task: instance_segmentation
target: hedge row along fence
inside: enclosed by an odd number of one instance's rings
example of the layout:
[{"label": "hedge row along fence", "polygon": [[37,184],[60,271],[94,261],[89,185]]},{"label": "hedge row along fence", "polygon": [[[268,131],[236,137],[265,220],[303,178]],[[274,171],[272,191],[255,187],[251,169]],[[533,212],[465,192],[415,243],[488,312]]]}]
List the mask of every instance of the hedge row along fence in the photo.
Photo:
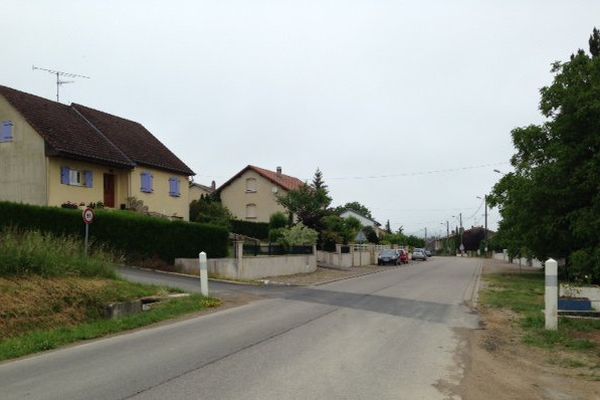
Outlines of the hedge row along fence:
[{"label": "hedge row along fence", "polygon": [[[126,253],[127,259],[144,259],[157,257],[169,263],[173,262],[175,258],[197,258],[199,251],[205,251],[210,258],[227,257],[228,233],[226,229],[212,225],[177,221],[172,221],[141,215],[126,211],[115,211],[97,210],[95,220],[90,229],[90,238],[96,242],[102,243],[115,250]],[[0,228],[9,227],[26,230],[37,230],[56,234],[83,237],[84,227],[80,210],[75,210],[53,207],[34,206],[8,202],[0,202]]]},{"label": "hedge row along fence", "polygon": [[231,220],[231,231],[234,233],[258,239],[264,240],[268,239],[269,235],[269,223],[253,222],[238,220]]}]

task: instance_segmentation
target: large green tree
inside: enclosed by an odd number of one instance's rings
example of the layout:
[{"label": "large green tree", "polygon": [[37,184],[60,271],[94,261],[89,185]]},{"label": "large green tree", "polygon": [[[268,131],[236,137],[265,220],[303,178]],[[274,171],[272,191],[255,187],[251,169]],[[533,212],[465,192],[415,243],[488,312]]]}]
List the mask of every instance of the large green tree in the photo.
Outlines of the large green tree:
[{"label": "large green tree", "polygon": [[327,187],[323,181],[321,172],[317,169],[312,184],[305,184],[298,189],[289,191],[283,196],[278,197],[278,202],[288,211],[290,215],[295,215],[305,226],[320,232],[323,228],[321,222],[322,218],[328,214],[327,210],[330,205],[332,200],[329,194]]},{"label": "large green tree", "polygon": [[368,218],[373,219],[372,214],[370,210],[365,206],[357,201],[352,201],[354,202],[349,202],[341,206],[336,207],[334,211],[335,213],[340,214],[345,211],[348,210],[352,210]]},{"label": "large green tree", "polygon": [[511,161],[515,171],[504,176],[495,186],[489,199],[491,206],[498,205],[503,219],[499,225],[498,239],[514,254],[519,252],[542,259],[549,257],[566,258],[568,270],[578,278],[600,282],[600,32],[595,28],[589,41],[590,55],[580,49],[566,62],[555,62],[552,67],[554,79],[551,85],[541,89],[540,110],[546,119],[544,123],[513,129],[512,136],[516,152]]}]

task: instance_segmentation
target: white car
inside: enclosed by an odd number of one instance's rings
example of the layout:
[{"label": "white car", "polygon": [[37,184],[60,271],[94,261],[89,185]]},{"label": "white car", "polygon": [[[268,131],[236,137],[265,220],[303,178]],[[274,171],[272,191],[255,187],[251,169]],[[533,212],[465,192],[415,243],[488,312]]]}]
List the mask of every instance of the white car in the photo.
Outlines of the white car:
[{"label": "white car", "polygon": [[419,249],[415,249],[412,254],[412,259],[415,260],[420,260],[427,261],[427,257],[423,250]]}]

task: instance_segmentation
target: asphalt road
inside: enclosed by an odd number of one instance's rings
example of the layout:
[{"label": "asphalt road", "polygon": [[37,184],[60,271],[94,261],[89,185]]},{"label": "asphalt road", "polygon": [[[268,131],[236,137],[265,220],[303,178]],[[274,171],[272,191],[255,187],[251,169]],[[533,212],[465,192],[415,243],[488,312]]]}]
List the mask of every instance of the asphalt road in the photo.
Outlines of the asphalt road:
[{"label": "asphalt road", "polygon": [[[471,297],[480,263],[475,259],[435,258],[403,268],[311,288],[233,288],[229,285],[213,285],[216,293],[231,294],[230,290],[247,290],[267,297],[246,305],[199,317],[83,344],[11,362],[0,364],[0,398],[6,399],[340,399],[446,399],[462,376],[460,330],[477,328],[478,318],[463,303]],[[137,274],[137,279],[159,279],[164,283],[179,282],[182,287],[193,280]],[[135,271],[128,276],[134,280]]]}]

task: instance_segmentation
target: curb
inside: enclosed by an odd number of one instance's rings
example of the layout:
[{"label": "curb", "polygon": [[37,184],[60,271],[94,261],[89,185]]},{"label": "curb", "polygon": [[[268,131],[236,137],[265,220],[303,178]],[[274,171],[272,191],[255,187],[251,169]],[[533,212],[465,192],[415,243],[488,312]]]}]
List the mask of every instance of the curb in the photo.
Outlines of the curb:
[{"label": "curb", "polygon": [[[121,267],[134,269],[149,272],[153,272],[168,275],[199,279],[199,276],[197,275],[188,274],[170,271],[166,271],[162,270],[133,266],[123,266]],[[238,285],[243,286],[264,286],[265,284],[259,281],[253,282],[250,281],[246,282],[231,280],[216,278],[208,278],[209,281]]]}]

